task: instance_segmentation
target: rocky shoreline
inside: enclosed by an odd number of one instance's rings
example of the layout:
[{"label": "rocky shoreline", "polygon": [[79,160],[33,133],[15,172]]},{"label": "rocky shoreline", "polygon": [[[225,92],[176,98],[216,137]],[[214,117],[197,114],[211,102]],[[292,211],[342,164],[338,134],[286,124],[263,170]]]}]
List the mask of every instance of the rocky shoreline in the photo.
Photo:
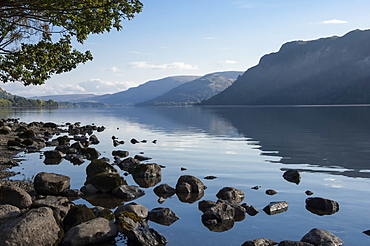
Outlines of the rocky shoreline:
[{"label": "rocky shoreline", "polygon": [[[136,186],[128,185],[115,166],[124,171],[126,175],[132,175],[135,181],[142,187],[155,187],[153,191],[157,196],[160,204],[167,198],[176,195],[182,202],[193,203],[198,201],[198,209],[203,212],[200,220],[209,230],[220,232],[231,229],[234,222],[243,220],[247,214],[252,217],[260,211],[244,202],[244,192],[232,187],[224,187],[216,195],[217,201],[200,200],[207,188],[200,179],[190,175],[182,175],[177,181],[176,188],[165,184],[156,185],[161,182],[161,166],[155,163],[142,163],[151,158],[140,155],[129,157],[128,151],[112,151],[113,163],[106,157],[100,158],[100,153],[90,145],[100,144],[93,131],[104,131],[104,127],[90,125],[82,126],[78,123],[59,126],[53,123],[33,122],[28,124],[15,119],[0,120],[0,232],[0,245],[108,245],[116,245],[115,238],[121,234],[129,245],[164,245],[168,242],[165,236],[148,226],[148,220],[168,226],[180,219],[170,208],[158,207],[149,211],[146,207],[132,201],[141,196],[145,195],[145,191]],[[22,152],[38,152],[46,146],[55,146],[54,150],[44,151],[45,163],[57,164],[66,159],[77,165],[87,161],[91,162],[86,166],[86,180],[84,186],[79,189],[70,189],[70,177],[61,174],[41,172],[37,174],[32,182],[6,180],[15,174],[7,170],[18,164],[13,155]],[[330,232],[315,228],[302,237],[300,242],[286,240],[279,243],[263,238],[240,243],[244,246],[253,245],[278,245],[282,246],[299,245],[314,246],[333,245],[343,245],[342,241]],[[306,200],[306,206],[314,213],[331,214],[339,211],[339,204],[328,199],[311,197]],[[109,198],[111,205],[89,208],[84,205],[75,205],[73,201],[82,197],[88,201],[104,196]],[[285,212],[288,208],[288,201],[279,201],[268,204],[263,210],[268,215]],[[283,176],[288,182],[299,183],[300,179],[299,172],[289,169]],[[113,145],[118,146],[121,142],[112,136]],[[265,194],[274,195],[275,190],[268,190]],[[138,140],[132,139],[130,144],[136,144]]]}]

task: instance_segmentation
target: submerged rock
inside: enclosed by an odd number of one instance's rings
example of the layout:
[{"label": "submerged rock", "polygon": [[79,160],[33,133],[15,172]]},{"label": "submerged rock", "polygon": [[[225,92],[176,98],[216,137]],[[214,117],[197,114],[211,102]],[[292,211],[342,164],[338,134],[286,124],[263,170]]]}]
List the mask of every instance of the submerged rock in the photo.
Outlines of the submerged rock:
[{"label": "submerged rock", "polygon": [[162,185],[157,186],[153,189],[154,193],[159,197],[167,198],[173,196],[176,192],[176,190],[172,187],[167,184],[160,184]]},{"label": "submerged rock", "polygon": [[301,178],[300,174],[298,170],[290,169],[291,170],[287,170],[283,175],[283,178],[289,182],[296,183],[298,186],[299,182],[300,184]]},{"label": "submerged rock", "polygon": [[165,208],[159,207],[151,210],[148,214],[148,219],[159,224],[163,225],[168,226],[172,224],[176,221],[180,219],[179,218],[170,208]]},{"label": "submerged rock", "polygon": [[158,164],[154,163],[151,163],[147,164],[140,164],[135,167],[132,172],[132,175],[137,178],[141,178],[156,177],[161,176],[161,168]]},{"label": "submerged rock", "polygon": [[216,195],[216,197],[222,200],[228,200],[233,201],[238,203],[243,202],[245,193],[242,191],[238,189],[231,187],[223,187]]}]

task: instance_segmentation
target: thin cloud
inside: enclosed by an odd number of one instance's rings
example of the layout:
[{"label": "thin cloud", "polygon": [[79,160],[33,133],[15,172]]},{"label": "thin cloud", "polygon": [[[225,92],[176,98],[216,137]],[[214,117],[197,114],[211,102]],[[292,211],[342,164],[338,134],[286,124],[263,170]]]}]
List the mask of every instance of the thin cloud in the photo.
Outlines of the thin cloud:
[{"label": "thin cloud", "polygon": [[211,37],[206,37],[203,39],[208,40],[212,40],[217,39],[217,37],[209,36]]},{"label": "thin cloud", "polygon": [[141,68],[158,69],[162,69],[167,70],[171,69],[188,70],[194,70],[198,69],[198,66],[194,66],[183,62],[174,62],[160,65],[150,64],[144,61],[142,62],[133,62],[129,63],[129,66],[132,68]]},{"label": "thin cloud", "polygon": [[219,62],[222,64],[236,64],[239,62],[232,60],[224,60]]},{"label": "thin cloud", "polygon": [[118,72],[120,71],[119,68],[118,68],[114,66],[114,67],[109,68],[105,68],[104,71]]},{"label": "thin cloud", "polygon": [[153,55],[153,53],[146,53],[138,51],[128,51],[126,52],[130,54],[145,55]]},{"label": "thin cloud", "polygon": [[320,22],[320,24],[347,24],[348,22],[348,21],[336,19],[330,19],[332,20],[328,20]]}]

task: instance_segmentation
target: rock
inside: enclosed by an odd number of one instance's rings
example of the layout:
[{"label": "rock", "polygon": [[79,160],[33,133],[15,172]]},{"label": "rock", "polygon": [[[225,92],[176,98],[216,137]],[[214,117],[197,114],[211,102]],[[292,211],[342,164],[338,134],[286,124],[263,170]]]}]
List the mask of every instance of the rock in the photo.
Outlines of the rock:
[{"label": "rock", "polygon": [[183,171],[187,170],[187,168],[181,167],[180,170]]},{"label": "rock", "polygon": [[40,172],[35,176],[34,181],[34,187],[37,193],[44,195],[58,195],[66,189],[70,189],[70,177],[64,175],[53,173]]},{"label": "rock", "polygon": [[154,193],[159,197],[167,198],[173,196],[176,192],[176,190],[172,187],[167,184],[160,184],[162,185],[157,186],[153,189]]},{"label": "rock", "polygon": [[74,143],[69,147],[77,149],[79,151],[81,151],[84,147],[79,141]]},{"label": "rock", "polygon": [[118,228],[113,222],[108,220],[104,218],[98,218],[91,220],[73,227],[67,232],[63,239],[62,244],[64,246],[79,246],[103,244],[109,242],[117,236],[118,232]]},{"label": "rock", "polygon": [[69,145],[70,140],[68,136],[61,136],[56,139],[58,143],[58,145],[63,145],[61,146]]},{"label": "rock", "polygon": [[204,195],[204,191],[203,191],[199,193],[178,193],[176,194],[179,200],[184,203],[188,203],[190,204],[195,202],[201,199]]},{"label": "rock", "polygon": [[101,217],[107,219],[111,221],[113,221],[115,220],[115,216],[113,212],[109,209],[103,207],[97,206],[93,208],[92,209],[92,210],[96,217]]},{"label": "rock", "polygon": [[203,225],[209,229],[211,231],[218,232],[222,232],[227,231],[233,228],[235,222],[234,220],[230,220],[218,221],[215,219],[214,220],[210,220],[204,221]]},{"label": "rock", "polygon": [[129,154],[129,152],[128,151],[118,150],[113,150],[112,153],[113,156],[117,156],[121,158],[124,158],[128,156]]},{"label": "rock", "polygon": [[201,180],[193,176],[189,175],[182,175],[178,180],[176,186],[176,193],[203,193],[204,189],[206,189],[206,187]]},{"label": "rock", "polygon": [[133,137],[130,141],[132,144],[136,144],[140,142],[134,138]]},{"label": "rock", "polygon": [[13,146],[20,147],[25,147],[25,145],[20,142],[22,141],[16,140],[8,140],[7,142],[7,146],[10,146],[15,147]]},{"label": "rock", "polygon": [[86,184],[88,185],[83,185],[85,186],[81,187],[80,191],[85,195],[92,194],[96,194],[94,193],[100,192],[91,184]]},{"label": "rock", "polygon": [[280,201],[282,202],[272,202],[263,209],[266,214],[271,215],[277,214],[280,213],[287,211],[288,207],[288,202],[284,201]]},{"label": "rock", "polygon": [[163,204],[165,200],[163,197],[159,197],[157,201],[159,204]]},{"label": "rock", "polygon": [[127,184],[123,177],[122,178],[119,174],[113,173],[100,173],[86,180],[86,181],[84,185],[92,184],[98,191],[105,193],[109,193],[113,191],[117,186],[123,185],[127,185]]},{"label": "rock", "polygon": [[58,127],[57,124],[50,122],[46,122],[48,123],[44,123],[43,126],[45,128],[57,128]]},{"label": "rock", "polygon": [[159,165],[155,163],[151,163],[147,164],[140,164],[135,167],[132,172],[132,174],[134,177],[141,178],[154,177],[161,176],[161,169]]},{"label": "rock", "polygon": [[72,164],[76,165],[80,165],[84,163],[83,156],[75,154],[71,154],[67,156],[66,159],[70,161]]},{"label": "rock", "polygon": [[263,238],[259,238],[261,239],[256,239],[252,241],[247,241],[242,244],[242,246],[272,246],[277,244],[277,242],[275,242],[269,239]]},{"label": "rock", "polygon": [[0,225],[0,245],[17,245],[21,246],[32,245],[56,245],[60,234],[61,230],[58,224],[53,215],[53,210],[45,206],[40,208],[32,209],[26,212],[20,216],[14,219],[1,224]]},{"label": "rock", "polygon": [[342,240],[341,239],[330,232],[322,229],[320,229],[315,228],[311,230],[305,235],[303,237],[300,241],[310,243],[317,246],[337,246],[342,245],[344,244]]},{"label": "rock", "polygon": [[92,160],[90,164],[86,167],[86,171],[87,179],[91,178],[96,175],[100,173],[109,173],[118,174],[118,171],[104,159],[94,159],[96,160]]},{"label": "rock", "polygon": [[116,197],[110,194],[106,193],[98,193],[96,194],[92,194],[85,196],[84,195],[84,200],[88,201],[91,205],[95,206],[99,206],[110,209],[114,209],[123,204],[124,202],[124,200]]},{"label": "rock", "polygon": [[136,186],[125,185],[121,185],[121,186],[116,187],[112,192],[113,195],[120,198],[124,199],[126,201],[130,201],[142,196],[145,194],[145,191]]},{"label": "rock", "polygon": [[320,215],[330,215],[335,213],[339,211],[339,204],[335,201],[323,198],[317,197],[311,197],[306,199],[306,209],[315,214]]},{"label": "rock", "polygon": [[278,245],[279,246],[316,246],[310,243],[304,242],[295,241],[283,240],[285,241],[281,241]]},{"label": "rock", "polygon": [[180,218],[169,208],[165,208],[159,207],[151,210],[148,214],[148,218],[149,220],[157,223],[163,225],[168,226],[172,224]]},{"label": "rock", "polygon": [[63,228],[66,232],[72,228],[73,227],[80,224],[91,220],[96,218],[95,214],[93,213],[92,209],[88,208],[86,205],[82,204],[83,205],[76,205],[71,207],[69,211],[65,217],[63,221]]},{"label": "rock", "polygon": [[148,188],[156,185],[161,182],[161,176],[149,177],[143,177],[145,178],[133,176],[134,181],[141,187],[144,188]]},{"label": "rock", "polygon": [[96,145],[100,143],[100,142],[97,137],[96,135],[92,135],[89,137],[89,141],[92,142],[90,143]]},{"label": "rock", "polygon": [[140,161],[144,161],[152,159],[152,158],[145,156],[140,155],[136,155],[135,154],[134,159],[136,159]]},{"label": "rock", "polygon": [[251,216],[254,216],[259,213],[259,210],[253,206],[248,206],[248,208],[246,208],[246,213]]},{"label": "rock", "polygon": [[36,136],[35,132],[32,130],[25,130],[25,131],[18,133],[17,136],[21,138],[27,138],[32,139],[30,138],[35,138]]},{"label": "rock", "polygon": [[62,221],[70,210],[71,204],[67,198],[58,196],[47,196],[46,198],[40,199],[35,200],[33,204],[31,205],[34,207],[48,207],[52,209],[53,209],[54,213],[59,221]]},{"label": "rock", "polygon": [[231,187],[223,187],[216,195],[216,197],[222,200],[229,200],[234,201],[238,203],[242,202],[244,199],[244,192],[238,189]]},{"label": "rock", "polygon": [[264,192],[268,195],[274,195],[278,193],[275,191],[275,190],[269,189]]},{"label": "rock", "polygon": [[123,211],[117,219],[116,223],[119,225],[120,230],[128,239],[128,245],[146,246],[163,245],[167,244],[167,239],[162,235],[152,228],[151,228],[141,219],[131,212]]},{"label": "rock", "polygon": [[122,205],[118,207],[117,208],[114,213],[116,217],[119,217],[119,214],[124,211],[131,212],[135,214],[139,217],[143,219],[146,219],[148,215],[148,209],[144,206],[138,203],[132,202],[131,203]]},{"label": "rock", "polygon": [[0,222],[2,219],[14,217],[19,215],[20,213],[20,209],[18,207],[8,204],[3,204],[5,205],[0,205]]},{"label": "rock", "polygon": [[198,209],[204,213],[205,212],[210,208],[216,205],[216,202],[207,200],[203,200],[199,202],[198,205]]},{"label": "rock", "polygon": [[300,174],[298,170],[290,169],[291,170],[287,170],[283,175],[283,178],[289,182],[296,183],[298,186],[299,182],[300,184],[301,178]]},{"label": "rock", "polygon": [[11,130],[11,128],[9,131],[8,127],[6,127],[8,128],[4,127],[0,129],[0,134],[2,135],[6,135],[10,134]]},{"label": "rock", "polygon": [[32,204],[32,199],[30,195],[24,190],[23,189],[16,186],[10,185],[12,186],[0,186],[0,204],[7,204],[15,206],[21,209],[30,207]]},{"label": "rock", "polygon": [[219,201],[213,206],[207,209],[202,216],[202,220],[203,224],[207,224],[207,221],[212,220],[216,220],[219,222],[226,220],[233,220],[235,215],[235,211],[233,207],[228,203],[224,201]]},{"label": "rock", "polygon": [[308,190],[307,191],[306,189],[305,194],[309,196],[314,194],[312,191]]},{"label": "rock", "polygon": [[251,189],[257,190],[261,188],[261,186],[255,186],[251,187]]},{"label": "rock", "polygon": [[61,151],[57,150],[48,150],[50,151],[45,151],[44,154],[45,158],[54,159],[61,159],[65,156],[64,155]]},{"label": "rock", "polygon": [[61,195],[65,197],[73,197],[78,198],[83,196],[84,195],[83,192],[80,191],[76,189],[65,189],[62,193],[61,191]]},{"label": "rock", "polygon": [[136,166],[140,164],[140,161],[131,157],[127,158],[123,160],[119,163],[117,165],[121,170],[128,171],[132,171],[131,169],[135,168]]},{"label": "rock", "polygon": [[213,175],[204,177],[204,179],[211,180],[218,178],[215,176],[211,176]]},{"label": "rock", "polygon": [[96,159],[101,155],[99,151],[98,152],[95,148],[87,147],[81,149],[81,153],[86,156],[88,160],[92,160]]},{"label": "rock", "polygon": [[367,231],[363,231],[363,233],[369,236],[370,236],[370,230],[365,230]]}]

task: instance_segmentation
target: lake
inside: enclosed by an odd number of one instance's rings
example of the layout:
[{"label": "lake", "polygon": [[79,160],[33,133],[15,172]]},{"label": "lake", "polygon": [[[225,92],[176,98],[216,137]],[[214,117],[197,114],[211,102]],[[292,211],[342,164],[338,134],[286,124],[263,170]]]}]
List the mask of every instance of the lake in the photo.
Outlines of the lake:
[{"label": "lake", "polygon": [[[165,226],[149,221],[149,225],[165,236],[169,245],[242,245],[245,241],[260,238],[268,238],[275,241],[290,240],[298,241],[314,227],[330,231],[342,239],[346,245],[370,245],[370,237],[361,232],[370,229],[370,197],[370,106],[343,106],[331,107],[170,107],[82,109],[0,109],[0,118],[17,118],[28,123],[33,121],[54,122],[60,124],[78,122],[106,127],[105,132],[95,133],[101,143],[95,147],[102,153],[101,157],[108,157],[113,163],[112,150],[128,150],[131,156],[142,153],[152,158],[151,162],[166,166],[162,170],[162,179],[158,184],[167,183],[174,188],[180,175],[189,174],[201,179],[208,188],[200,199],[216,201],[216,194],[222,187],[234,187],[245,192],[244,202],[259,209],[259,213],[254,216],[247,215],[245,219],[231,224],[229,230],[222,232],[211,231],[201,223],[202,212],[198,210],[198,202],[190,203],[181,202],[176,195],[165,200],[162,205],[157,202],[158,198],[153,191],[154,187],[144,188],[146,195],[135,200],[150,210],[157,207],[169,207],[181,218],[170,226]],[[71,188],[79,189],[85,181],[85,170],[90,161],[76,167],[64,159],[59,165],[44,165],[41,153],[26,154],[22,153],[18,156],[24,160],[12,170],[22,173],[12,179],[31,179],[40,171],[53,172],[71,176]],[[315,192],[311,197],[321,197],[337,201],[341,207],[336,214],[320,216],[307,210],[305,206],[306,190]],[[287,201],[290,205],[286,212],[268,216],[262,209],[272,201]],[[301,181],[298,185],[286,181],[282,176],[287,169],[298,169],[301,174]],[[80,199],[73,202],[91,207],[95,206],[97,201],[87,201]],[[111,136],[113,135],[126,143],[113,148]],[[129,185],[137,185],[131,176],[124,176]],[[266,189],[273,189],[277,191],[276,195],[270,196],[265,194]],[[147,143],[131,144],[130,138],[147,141]],[[203,178],[210,175],[217,176],[212,181]],[[262,186],[259,190],[250,189],[255,186]],[[123,241],[118,240],[117,245],[125,245]],[[157,140],[156,144],[151,142]]]}]

